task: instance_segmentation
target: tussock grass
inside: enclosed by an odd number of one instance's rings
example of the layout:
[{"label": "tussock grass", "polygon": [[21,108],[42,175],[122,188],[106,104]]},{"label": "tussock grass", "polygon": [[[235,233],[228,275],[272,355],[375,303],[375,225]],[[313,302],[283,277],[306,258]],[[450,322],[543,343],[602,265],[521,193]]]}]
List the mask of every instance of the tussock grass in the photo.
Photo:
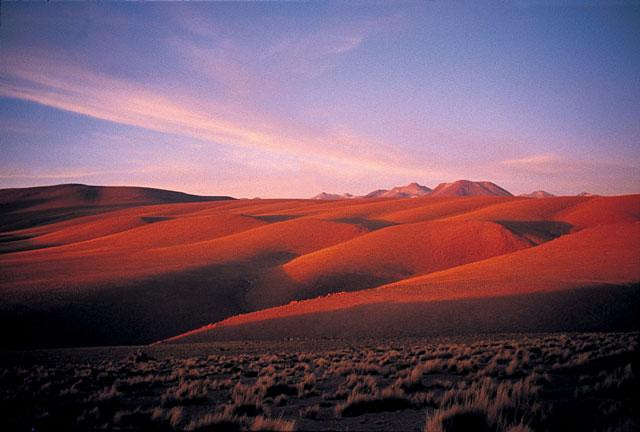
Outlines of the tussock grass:
[{"label": "tussock grass", "polygon": [[413,407],[414,405],[412,401],[400,387],[394,386],[387,387],[381,390],[375,389],[372,391],[363,391],[356,386],[345,402],[337,405],[335,409],[336,414],[343,417],[347,417],[358,416],[367,413],[375,413],[389,411],[396,411]]},{"label": "tussock grass", "polygon": [[50,364],[20,364],[0,369],[0,406],[4,406],[2,430],[161,430],[166,431],[323,429],[360,430],[364,421],[381,429],[404,430],[419,427],[429,431],[482,430],[523,432],[530,430],[638,430],[637,400],[639,333],[560,334],[477,337],[452,343],[446,340],[370,341],[346,344],[330,341],[331,348],[299,352],[274,350],[244,351],[224,346],[213,354],[168,355],[148,349],[117,358]]},{"label": "tussock grass", "polygon": [[207,398],[208,392],[208,386],[206,381],[195,381],[181,380],[177,385],[166,390],[161,399],[162,406],[170,406],[191,404],[204,402]]}]

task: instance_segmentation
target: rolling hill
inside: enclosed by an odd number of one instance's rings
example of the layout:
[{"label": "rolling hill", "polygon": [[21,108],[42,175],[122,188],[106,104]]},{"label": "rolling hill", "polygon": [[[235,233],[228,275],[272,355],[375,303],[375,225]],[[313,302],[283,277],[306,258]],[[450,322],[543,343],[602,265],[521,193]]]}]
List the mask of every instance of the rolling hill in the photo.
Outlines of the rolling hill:
[{"label": "rolling hill", "polygon": [[[364,335],[377,325],[382,335],[411,334],[475,327],[489,331],[536,327],[522,317],[530,316],[566,327],[593,324],[601,309],[612,312],[600,320],[603,327],[630,325],[614,293],[620,293],[627,308],[634,304],[635,285],[640,281],[638,229],[640,218],[640,196],[527,198],[508,195],[433,196],[347,200],[300,200],[294,199],[234,200],[145,191],[137,188],[104,191],[99,198],[86,198],[76,186],[66,189],[72,195],[50,194],[47,202],[13,205],[7,197],[0,225],[13,218],[31,221],[24,227],[0,232],[0,325],[18,330],[9,333],[7,346],[19,347],[127,344],[146,343],[175,336],[213,322],[221,322],[181,341],[241,337],[284,337],[300,334],[304,328],[313,336],[337,336]],[[563,324],[547,316],[553,303],[573,305],[573,313],[580,316],[577,305],[600,305],[598,310],[580,309],[591,321],[573,318]],[[60,208],[71,209],[61,218],[37,221],[38,215]],[[466,322],[456,327],[448,317],[460,309]],[[30,195],[12,192],[22,204]],[[260,325],[271,330],[259,333]]]}]

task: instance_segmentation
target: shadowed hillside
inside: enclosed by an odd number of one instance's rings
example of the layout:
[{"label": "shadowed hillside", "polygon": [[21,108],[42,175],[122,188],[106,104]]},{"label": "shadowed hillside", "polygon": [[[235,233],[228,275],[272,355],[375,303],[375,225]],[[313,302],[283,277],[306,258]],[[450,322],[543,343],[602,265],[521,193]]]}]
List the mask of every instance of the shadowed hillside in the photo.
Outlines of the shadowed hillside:
[{"label": "shadowed hillside", "polygon": [[80,184],[64,184],[60,185],[25,188],[0,189],[0,230],[5,231],[35,226],[80,216],[98,213],[124,207],[166,203],[181,203],[226,200],[233,198],[224,196],[199,196],[178,192],[153,188],[118,186],[92,186]]}]

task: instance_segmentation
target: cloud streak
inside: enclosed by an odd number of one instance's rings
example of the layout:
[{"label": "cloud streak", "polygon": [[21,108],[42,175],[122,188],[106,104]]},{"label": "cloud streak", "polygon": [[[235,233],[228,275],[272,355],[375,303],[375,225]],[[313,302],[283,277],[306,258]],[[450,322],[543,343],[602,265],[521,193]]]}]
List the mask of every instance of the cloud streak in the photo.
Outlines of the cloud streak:
[{"label": "cloud streak", "polygon": [[538,173],[543,174],[550,174],[574,169],[571,165],[564,161],[554,154],[548,153],[546,154],[533,155],[515,159],[504,160],[498,163],[502,167],[515,170],[522,172]]},{"label": "cloud streak", "polygon": [[[261,116],[256,113],[243,113],[247,121],[237,121],[226,107],[191,99],[179,94],[172,94],[144,87],[134,83],[57,62],[42,53],[5,53],[0,70],[0,96],[25,100],[67,111],[117,123],[125,124],[159,132],[199,139],[217,145],[263,150],[294,156],[319,165],[336,166],[379,173],[428,176],[439,174],[420,167],[413,167],[393,152],[378,152],[378,148],[392,149],[389,145],[376,146],[375,141],[338,129],[323,131],[305,130],[304,126],[283,124],[276,119]],[[364,148],[368,154],[363,158]]]},{"label": "cloud streak", "polygon": [[177,163],[168,163],[156,164],[139,164],[128,168],[118,169],[91,169],[73,168],[54,170],[47,169],[35,171],[27,168],[0,168],[0,179],[15,180],[35,179],[46,180],[62,180],[79,179],[105,176],[128,175],[161,174],[189,174],[199,167],[189,166]]},{"label": "cloud streak", "polygon": [[531,156],[515,159],[505,160],[501,162],[502,165],[518,167],[534,167],[545,166],[556,161],[557,157],[552,154],[544,154],[542,155],[537,155]]},{"label": "cloud streak", "polygon": [[40,171],[37,173],[22,172],[14,169],[12,169],[0,174],[0,179],[11,180],[65,180],[87,178],[116,174],[130,173],[132,171],[122,170],[113,171],[109,170],[99,171],[84,171],[80,170],[76,171],[72,170],[54,171]]}]

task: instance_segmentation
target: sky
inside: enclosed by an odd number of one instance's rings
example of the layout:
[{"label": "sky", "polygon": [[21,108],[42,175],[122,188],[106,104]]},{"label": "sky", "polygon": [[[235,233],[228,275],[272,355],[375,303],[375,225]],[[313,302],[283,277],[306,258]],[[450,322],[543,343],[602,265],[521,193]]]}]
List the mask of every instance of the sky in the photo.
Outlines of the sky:
[{"label": "sky", "polygon": [[309,197],[321,192],[362,194],[415,181],[431,187],[459,179],[490,180],[517,194],[542,189],[557,194],[595,193],[602,194],[640,193],[640,2],[515,1],[511,2],[397,2],[139,3],[0,3],[0,188],[68,183],[151,186],[199,194],[244,197]]}]

